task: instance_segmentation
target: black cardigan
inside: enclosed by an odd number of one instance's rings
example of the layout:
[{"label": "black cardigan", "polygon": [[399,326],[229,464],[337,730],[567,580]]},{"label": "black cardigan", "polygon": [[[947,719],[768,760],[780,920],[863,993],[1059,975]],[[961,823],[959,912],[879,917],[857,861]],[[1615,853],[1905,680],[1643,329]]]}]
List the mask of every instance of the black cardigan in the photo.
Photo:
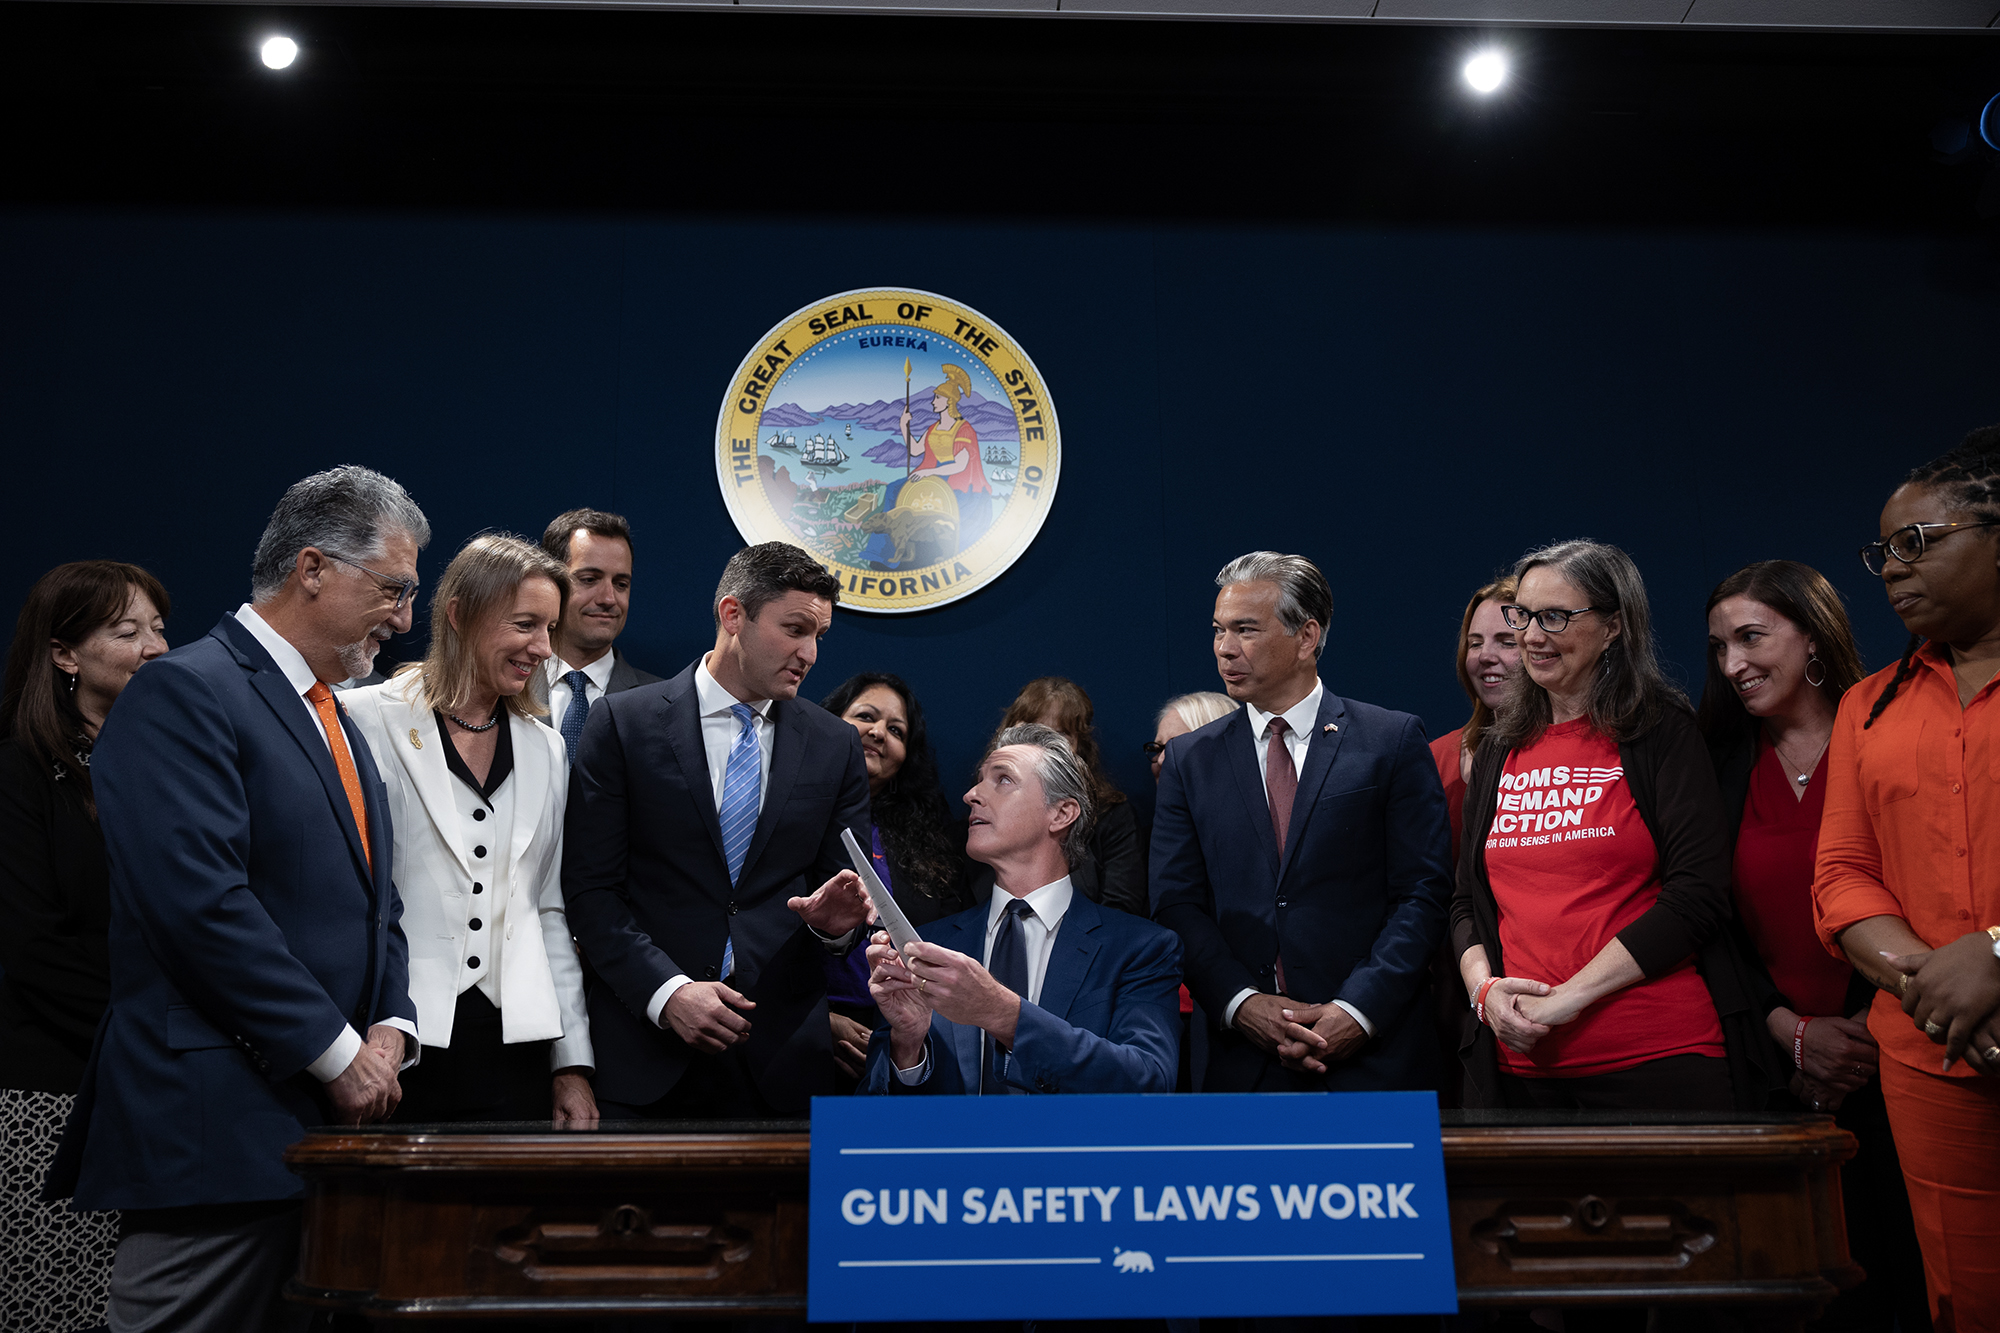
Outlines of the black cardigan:
[{"label": "black cardigan", "polygon": [[[1763,1023],[1768,1009],[1758,1008],[1762,993],[1738,943],[1741,935],[1726,929],[1733,916],[1730,892],[1729,835],[1709,758],[1689,711],[1677,705],[1647,732],[1618,748],[1635,804],[1658,849],[1661,887],[1657,902],[1617,935],[1648,979],[1665,974],[1693,955],[1721,1021],[1736,1110],[1761,1111],[1789,1082]],[[1494,975],[1505,975],[1499,940],[1497,908],[1485,870],[1484,845],[1497,808],[1498,782],[1508,751],[1482,744],[1468,780],[1458,878],[1450,915],[1454,959],[1474,944],[1484,945]],[[1465,1100],[1467,1107],[1501,1106],[1496,1037],[1468,1008],[1462,1021],[1460,1055],[1466,1067]]]},{"label": "black cardigan", "polygon": [[0,741],[0,971],[0,1084],[9,1089],[71,1094],[77,1091],[98,1024],[108,1004],[108,868],[101,834],[69,777],[61,778],[10,740]]}]

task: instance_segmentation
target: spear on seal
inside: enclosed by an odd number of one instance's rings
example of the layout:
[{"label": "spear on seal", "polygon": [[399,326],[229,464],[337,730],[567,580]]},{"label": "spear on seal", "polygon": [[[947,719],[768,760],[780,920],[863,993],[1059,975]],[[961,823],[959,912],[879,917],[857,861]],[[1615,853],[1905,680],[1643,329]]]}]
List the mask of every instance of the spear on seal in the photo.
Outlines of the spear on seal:
[{"label": "spear on seal", "polygon": [[[905,364],[906,388],[906,413],[910,411],[910,384],[912,369],[910,360],[906,357]],[[911,457],[906,439],[905,446],[906,480],[909,476],[912,468]]]}]

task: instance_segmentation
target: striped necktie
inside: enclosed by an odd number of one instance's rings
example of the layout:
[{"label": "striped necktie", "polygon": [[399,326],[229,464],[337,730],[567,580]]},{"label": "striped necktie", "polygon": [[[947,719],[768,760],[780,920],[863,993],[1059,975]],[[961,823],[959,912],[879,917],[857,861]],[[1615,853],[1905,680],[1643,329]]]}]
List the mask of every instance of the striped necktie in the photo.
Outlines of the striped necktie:
[{"label": "striped necktie", "polygon": [[[746,855],[754,834],[759,812],[760,794],[761,751],[755,726],[756,716],[748,705],[737,703],[730,710],[740,723],[740,730],[727,757],[719,816],[725,854],[732,888],[738,883]],[[734,971],[733,938],[726,941],[720,976],[726,981]]]}]

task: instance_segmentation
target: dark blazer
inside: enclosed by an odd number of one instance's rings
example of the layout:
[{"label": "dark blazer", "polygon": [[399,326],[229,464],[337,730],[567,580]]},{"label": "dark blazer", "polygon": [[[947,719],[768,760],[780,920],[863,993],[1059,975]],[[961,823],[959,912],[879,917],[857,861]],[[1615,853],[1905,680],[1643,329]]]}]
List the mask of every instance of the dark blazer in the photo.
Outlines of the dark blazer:
[{"label": "dark blazer", "polygon": [[[1005,1071],[1008,1084],[1029,1093],[1165,1093],[1173,1091],[1178,1065],[1181,942],[1173,933],[1132,914],[1107,910],[1076,893],[1057,931],[1038,1004],[1023,1000],[1014,1043]],[[874,1033],[860,1093],[966,1094],[979,1092],[982,1030],[934,1015],[927,1043],[933,1073],[921,1085],[905,1085],[894,1075],[887,1027]],[[983,957],[991,901],[923,929],[925,940],[979,958]]]},{"label": "dark blazer", "polygon": [[95,1032],[109,999],[108,923],[110,914],[108,872],[102,835],[90,817],[76,782],[9,741],[0,741],[0,918],[6,925],[0,932],[0,1083],[9,1089],[74,1094],[79,1086]]},{"label": "dark blazer", "polygon": [[774,704],[775,739],[766,797],[737,885],[731,888],[701,733],[693,664],[671,680],[605,696],[590,711],[573,766],[566,822],[563,880],[569,923],[593,970],[587,995],[600,1098],[645,1105],[667,1094],[696,1054],[671,1031],[646,1021],[651,996],[676,975],[716,980],[726,941],[735,941],[736,988],[757,1003],[744,1053],[765,1099],[782,1110],[805,1112],[811,1095],[831,1094],[833,1069],[821,942],[785,902],[807,894],[849,863],[839,837],[844,827],[863,840],[870,835],[867,780],[857,731],[803,698]]},{"label": "dark blazer", "polygon": [[[1195,999],[1216,1023],[1239,990],[1275,991],[1274,964],[1282,943],[1289,995],[1312,1004],[1344,999],[1367,1016],[1377,1031],[1359,1054],[1329,1069],[1324,1085],[1336,1091],[1433,1088],[1437,1060],[1428,1017],[1428,966],[1442,937],[1450,888],[1449,822],[1443,790],[1419,719],[1325,692],[1301,771],[1283,857],[1276,847],[1246,708],[1169,743],[1160,779],[1151,847],[1151,898],[1156,921],[1176,931],[1185,943],[1187,983]],[[1272,1058],[1232,1031],[1222,1031],[1211,1049],[1203,1091],[1248,1091]]]},{"label": "dark blazer", "polygon": [[614,665],[607,683],[606,694],[617,694],[643,685],[659,683],[663,678],[637,668],[614,646],[612,650]]},{"label": "dark blazer", "polygon": [[[1789,1082],[1764,1025],[1770,986],[1741,932],[1731,930],[1730,841],[1710,761],[1687,708],[1668,707],[1657,724],[1618,749],[1635,805],[1657,846],[1661,886],[1657,902],[1617,934],[1647,978],[1663,975],[1694,956],[1721,1023],[1736,1109],[1763,1112]],[[1505,975],[1498,925],[1498,908],[1484,866],[1485,841],[1497,809],[1498,783],[1509,750],[1483,743],[1468,778],[1461,850],[1451,911],[1452,954],[1456,958],[1475,943],[1484,945],[1494,975]],[[1460,1056],[1465,1068],[1464,1101],[1471,1109],[1501,1106],[1496,1037],[1468,1008],[1464,1015]]]},{"label": "dark blazer", "polygon": [[207,636],[147,665],[127,686],[95,749],[92,772],[110,863],[111,1000],[47,1191],[84,1209],[146,1209],[297,1197],[303,1184],[281,1161],[284,1149],[326,1119],[331,1105],[307,1069],[350,1024],[360,1033],[391,1016],[416,1023],[407,992],[407,945],[399,924],[402,905],[390,878],[392,835],[383,787],[366,743],[350,722],[343,726],[366,799],[373,865],[370,871],[341,781],[317,721],[265,650],[232,615]]}]

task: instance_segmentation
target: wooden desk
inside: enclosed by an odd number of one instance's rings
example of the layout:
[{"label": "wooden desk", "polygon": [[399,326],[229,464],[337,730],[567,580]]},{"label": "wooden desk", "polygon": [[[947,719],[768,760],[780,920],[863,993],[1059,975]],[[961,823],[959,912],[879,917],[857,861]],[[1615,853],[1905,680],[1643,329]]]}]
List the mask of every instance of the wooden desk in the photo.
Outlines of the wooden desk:
[{"label": "wooden desk", "polygon": [[[621,1127],[563,1133],[534,1125],[315,1131],[287,1154],[308,1188],[300,1268],[291,1296],[383,1320],[640,1315],[805,1315],[809,1126],[805,1121]],[[1644,1304],[1734,1307],[1754,1325],[1793,1330],[1860,1274],[1848,1258],[1837,1171],[1855,1143],[1827,1117],[1617,1116],[1447,1112],[1443,1143],[1460,1299],[1464,1308]]]}]

